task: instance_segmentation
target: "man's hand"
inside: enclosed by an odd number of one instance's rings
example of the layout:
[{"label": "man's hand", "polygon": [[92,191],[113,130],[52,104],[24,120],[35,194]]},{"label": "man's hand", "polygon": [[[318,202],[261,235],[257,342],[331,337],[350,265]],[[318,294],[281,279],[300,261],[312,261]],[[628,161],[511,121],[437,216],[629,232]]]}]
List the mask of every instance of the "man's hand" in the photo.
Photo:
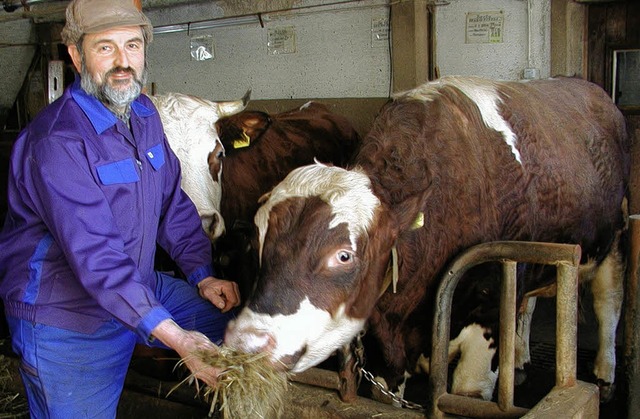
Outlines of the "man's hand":
[{"label": "man's hand", "polygon": [[206,353],[215,356],[219,349],[202,333],[194,331],[187,331],[178,326],[173,320],[167,319],[158,324],[151,334],[157,338],[166,345],[176,351],[186,366],[193,374],[197,379],[201,380],[214,389],[217,382],[217,376],[221,371],[203,362],[201,357],[193,355],[197,353]]},{"label": "man's hand", "polygon": [[201,297],[208,300],[217,307],[224,313],[237,306],[240,304],[240,295],[237,283],[231,281],[218,279],[210,276],[198,283],[199,293]]}]

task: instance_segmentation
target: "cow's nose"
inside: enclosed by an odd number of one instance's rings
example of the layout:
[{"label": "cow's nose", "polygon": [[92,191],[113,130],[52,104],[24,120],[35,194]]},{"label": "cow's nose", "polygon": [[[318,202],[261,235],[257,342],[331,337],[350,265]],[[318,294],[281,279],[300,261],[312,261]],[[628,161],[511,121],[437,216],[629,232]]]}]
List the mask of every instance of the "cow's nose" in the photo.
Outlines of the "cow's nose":
[{"label": "cow's nose", "polygon": [[225,225],[220,214],[216,212],[208,213],[201,212],[200,216],[203,228],[211,241],[214,241],[224,234],[225,230]]},{"label": "cow's nose", "polygon": [[275,339],[267,332],[251,328],[237,328],[233,321],[228,326],[224,341],[225,345],[234,348],[239,351],[247,353],[252,353],[271,352],[275,346]]},{"label": "cow's nose", "polygon": [[218,225],[220,221],[219,216],[218,214],[214,214],[211,218],[211,222],[210,222],[208,231],[210,236],[213,238],[217,238],[217,236],[215,237],[217,231]]}]

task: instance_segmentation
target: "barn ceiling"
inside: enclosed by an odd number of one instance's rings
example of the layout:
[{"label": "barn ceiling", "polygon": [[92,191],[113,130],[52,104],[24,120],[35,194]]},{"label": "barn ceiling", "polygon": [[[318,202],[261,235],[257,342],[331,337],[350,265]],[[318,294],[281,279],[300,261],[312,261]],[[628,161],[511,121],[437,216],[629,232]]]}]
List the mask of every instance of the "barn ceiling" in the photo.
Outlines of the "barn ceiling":
[{"label": "barn ceiling", "polygon": [[[301,3],[314,3],[303,0],[205,0],[142,0],[143,10],[147,11],[155,9],[204,3],[210,3],[225,11],[225,16],[235,16],[241,14],[263,12],[278,10],[286,10],[292,8]],[[3,8],[0,12],[0,23],[13,20],[30,19],[36,22],[43,22],[62,21],[64,17],[64,11],[69,1],[65,0],[2,0]]]},{"label": "barn ceiling", "polygon": [[[0,13],[0,22],[25,19],[31,19],[37,22],[60,21],[64,20],[64,11],[69,1],[65,0],[3,0],[3,9]],[[155,3],[149,7],[161,7],[154,4],[163,2],[163,6],[172,6],[176,4],[194,3],[199,0],[151,0],[147,1],[143,1],[143,9],[146,3]]]}]

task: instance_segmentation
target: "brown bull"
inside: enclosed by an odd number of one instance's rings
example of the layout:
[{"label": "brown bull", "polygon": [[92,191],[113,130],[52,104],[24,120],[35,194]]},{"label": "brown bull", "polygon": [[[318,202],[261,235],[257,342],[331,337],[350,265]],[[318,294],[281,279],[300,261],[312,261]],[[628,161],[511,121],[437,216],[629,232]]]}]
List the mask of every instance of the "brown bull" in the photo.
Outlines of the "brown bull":
[{"label": "brown bull", "polygon": [[[434,294],[442,271],[457,254],[473,245],[493,240],[513,240],[576,243],[582,247],[581,280],[591,280],[599,326],[600,346],[593,371],[604,385],[614,382],[615,358],[615,332],[622,302],[624,262],[620,251],[625,219],[623,208],[629,173],[628,140],[623,116],[601,88],[579,79],[557,79],[529,82],[497,82],[475,78],[449,77],[397,95],[381,111],[349,170],[316,163],[296,170],[275,188],[254,219],[259,231],[260,274],[254,295],[227,333],[226,344],[248,351],[268,351],[272,358],[297,373],[321,362],[365,327],[378,343],[386,365],[383,376],[392,384],[416,367],[420,355],[430,351]],[[452,393],[491,397],[496,377],[490,366],[496,349],[490,306],[483,307],[488,315],[457,328],[451,347],[463,354],[454,374]],[[396,293],[381,290],[394,247],[397,251],[398,280]],[[530,271],[524,292],[545,285],[546,275],[534,275]],[[454,310],[471,311],[471,307],[458,305]]]}]

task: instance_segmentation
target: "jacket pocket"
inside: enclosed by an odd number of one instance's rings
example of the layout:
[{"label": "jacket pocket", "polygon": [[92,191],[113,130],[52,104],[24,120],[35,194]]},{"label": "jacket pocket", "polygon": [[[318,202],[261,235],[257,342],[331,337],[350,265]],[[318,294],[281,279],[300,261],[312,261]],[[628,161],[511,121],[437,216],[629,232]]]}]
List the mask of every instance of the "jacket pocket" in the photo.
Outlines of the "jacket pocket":
[{"label": "jacket pocket", "polygon": [[164,150],[163,152],[162,144],[157,144],[149,149],[145,152],[147,159],[152,166],[156,171],[160,169],[164,164],[165,162]]},{"label": "jacket pocket", "polygon": [[96,167],[101,182],[105,185],[139,182],[140,178],[135,166],[135,164],[132,158],[122,160]]}]

